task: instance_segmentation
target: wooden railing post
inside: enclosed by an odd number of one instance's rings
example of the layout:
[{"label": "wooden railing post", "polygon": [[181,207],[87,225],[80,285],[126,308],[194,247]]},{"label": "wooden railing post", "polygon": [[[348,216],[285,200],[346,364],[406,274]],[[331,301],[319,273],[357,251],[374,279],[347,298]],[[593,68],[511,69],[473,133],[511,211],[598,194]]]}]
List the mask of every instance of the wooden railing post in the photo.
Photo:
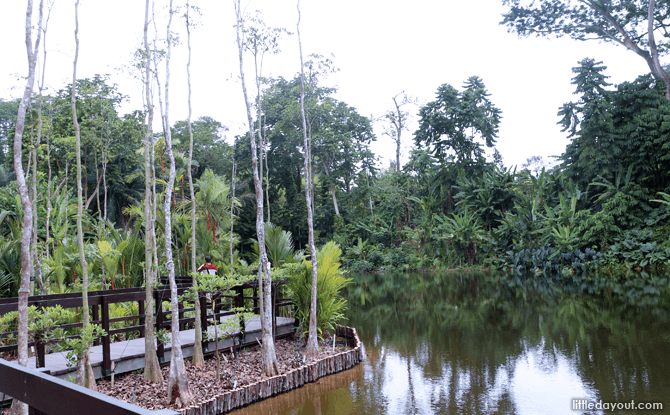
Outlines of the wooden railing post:
[{"label": "wooden railing post", "polygon": [[[208,322],[207,313],[208,307],[207,298],[203,295],[200,299],[200,312],[201,328],[203,333],[207,333],[208,327]],[[202,339],[202,346],[203,352],[208,352],[208,342],[206,334],[203,334]],[[214,315],[214,319],[214,324],[216,324],[216,319]],[[214,304],[215,299],[212,303]],[[196,294],[199,295],[199,293]]]},{"label": "wooden railing post", "polygon": [[[95,305],[92,305],[92,319],[95,321],[99,320],[100,316],[99,315],[99,307],[97,304],[93,304]],[[93,344],[97,346],[98,345],[100,345],[100,339],[96,339]]]},{"label": "wooden railing post", "polygon": [[[36,361],[36,367],[39,368],[45,367],[45,345],[42,338],[43,333],[39,332],[35,334],[35,342],[34,342]],[[43,307],[41,305],[39,301],[35,304],[37,309],[43,311]]]},{"label": "wooden railing post", "polygon": [[185,317],[185,313],[184,311],[185,307],[185,303],[181,301],[177,304],[179,304],[178,316],[179,322],[178,326],[180,331],[184,331],[185,329],[185,323],[183,320]]},{"label": "wooden railing post", "polygon": [[[145,317],[140,317],[138,323],[140,327],[139,331],[140,333],[140,337],[143,338],[145,337]],[[145,314],[145,301],[143,300],[138,300],[138,314],[141,316]]]},{"label": "wooden railing post", "polygon": [[271,303],[273,312],[272,317],[272,332],[273,338],[276,337],[276,321],[277,313],[278,309],[276,305],[277,287],[273,284],[271,284]]},{"label": "wooden railing post", "polygon": [[[159,291],[155,289],[154,294],[155,308],[156,312],[155,316],[156,328],[156,333],[160,332],[163,328],[162,307],[162,303],[161,298],[159,295]],[[163,342],[159,341],[157,343],[157,356],[160,363],[165,362],[165,348]]]},{"label": "wooden railing post", "polygon": [[45,357],[46,351],[45,344],[43,341],[42,337],[44,333],[40,332],[36,334],[35,339],[36,364],[36,368],[42,368],[46,367],[45,362]]},{"label": "wooden railing post", "polygon": [[[241,287],[236,287],[235,290],[237,294],[234,301],[234,306],[237,307],[244,307],[244,299],[243,297],[244,293],[244,289]],[[242,339],[245,334],[245,322],[243,318],[240,318],[240,339]]]},{"label": "wooden railing post", "polygon": [[110,332],[109,313],[109,306],[107,296],[103,295],[100,297],[101,301],[102,327],[105,331],[106,335],[102,337],[102,350],[103,354],[102,369],[102,376],[111,375],[112,370],[111,367],[111,354],[110,350],[111,340]]}]

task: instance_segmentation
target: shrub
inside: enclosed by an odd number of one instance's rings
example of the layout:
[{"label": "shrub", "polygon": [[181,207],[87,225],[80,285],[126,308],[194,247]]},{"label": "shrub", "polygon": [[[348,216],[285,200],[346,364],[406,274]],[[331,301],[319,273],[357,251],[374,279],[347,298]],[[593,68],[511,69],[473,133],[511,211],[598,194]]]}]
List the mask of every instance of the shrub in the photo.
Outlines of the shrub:
[{"label": "shrub", "polygon": [[[346,307],[346,300],[341,297],[340,292],[352,280],[344,277],[340,265],[341,250],[332,240],[317,251],[317,327],[319,336],[326,330],[334,330],[336,324],[344,318],[343,312]],[[312,284],[311,265],[309,261],[304,261],[304,273],[292,273],[288,281],[288,287],[291,292],[291,297],[296,301],[296,310],[295,315],[305,333],[308,327]]]}]

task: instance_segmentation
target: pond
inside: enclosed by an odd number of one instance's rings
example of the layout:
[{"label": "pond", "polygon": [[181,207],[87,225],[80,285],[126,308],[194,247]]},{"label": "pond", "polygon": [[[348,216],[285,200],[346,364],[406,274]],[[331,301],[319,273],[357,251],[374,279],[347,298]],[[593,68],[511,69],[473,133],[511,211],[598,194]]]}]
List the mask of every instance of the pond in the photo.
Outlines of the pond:
[{"label": "pond", "polygon": [[[624,278],[625,286],[599,283],[598,296],[571,292],[588,290],[552,283],[540,278],[512,276],[508,274],[447,273],[442,274],[381,274],[351,275],[353,282],[345,292],[349,303],[347,324],[356,327],[367,352],[367,360],[354,369],[326,378],[295,391],[248,407],[234,414],[594,414],[613,413],[610,404],[621,405],[614,413],[637,414],[670,414],[670,331],[667,277],[655,277],[654,290],[644,283],[628,283],[642,277]],[[645,410],[645,404],[662,403],[663,409]],[[630,409],[633,400],[637,409]]]}]

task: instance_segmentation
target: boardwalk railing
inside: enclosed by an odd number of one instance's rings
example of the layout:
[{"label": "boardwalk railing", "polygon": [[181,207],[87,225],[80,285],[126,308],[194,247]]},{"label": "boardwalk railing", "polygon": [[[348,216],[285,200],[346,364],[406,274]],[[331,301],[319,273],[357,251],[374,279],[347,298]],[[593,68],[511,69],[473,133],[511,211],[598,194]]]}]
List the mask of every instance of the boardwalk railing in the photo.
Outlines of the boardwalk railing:
[{"label": "boardwalk railing", "polygon": [[103,415],[178,415],[178,413],[170,410],[151,411],[88,389],[43,373],[4,361],[0,358],[0,392],[11,396],[29,405],[31,414],[40,415],[88,415],[92,414]]},{"label": "boardwalk railing", "polygon": [[[138,332],[140,337],[144,337],[145,325],[145,306],[146,292],[142,287],[89,292],[88,298],[93,324],[100,324],[107,334],[98,341],[102,344],[103,359],[102,364],[102,376],[112,374],[112,362],[110,348],[113,337],[123,333]],[[235,314],[229,307],[249,307],[254,313],[259,312],[257,292],[257,282],[253,281],[233,288],[235,295],[215,295],[209,298],[200,295],[201,317],[202,330],[206,331],[208,326],[216,321],[221,321],[222,317]],[[82,299],[81,292],[75,293],[35,296],[29,297],[29,306],[33,305],[42,308],[60,306],[65,309],[82,307]],[[153,295],[155,306],[154,318],[156,330],[168,329],[172,326],[171,311],[163,309],[163,301],[170,301],[170,287],[162,287],[154,290]],[[46,338],[39,338],[34,342],[30,342],[28,347],[35,346],[37,368],[45,367],[46,345],[57,343],[60,339]],[[125,303],[135,301],[138,305],[138,314],[114,318],[110,318],[110,304]],[[273,333],[276,333],[276,318],[282,308],[292,306],[294,302],[285,298],[277,298],[277,288],[285,282],[280,280],[273,283],[272,300],[274,310]],[[180,330],[193,327],[196,319],[192,316],[186,318],[186,314],[196,311],[194,307],[186,307],[181,301],[178,313]],[[0,316],[17,310],[18,298],[10,298],[0,299]],[[165,346],[158,342],[157,353],[160,362],[165,362]],[[182,295],[191,285],[182,279],[182,284],[178,284],[178,294]],[[80,322],[57,326],[64,329],[81,328]],[[0,332],[0,343],[3,338],[17,335],[16,331]],[[5,351],[16,350],[16,345],[0,346],[0,352]],[[115,323],[131,322],[129,326],[114,328]],[[252,290],[252,296],[244,296],[244,290]],[[203,338],[203,349],[207,348],[207,341]]]}]

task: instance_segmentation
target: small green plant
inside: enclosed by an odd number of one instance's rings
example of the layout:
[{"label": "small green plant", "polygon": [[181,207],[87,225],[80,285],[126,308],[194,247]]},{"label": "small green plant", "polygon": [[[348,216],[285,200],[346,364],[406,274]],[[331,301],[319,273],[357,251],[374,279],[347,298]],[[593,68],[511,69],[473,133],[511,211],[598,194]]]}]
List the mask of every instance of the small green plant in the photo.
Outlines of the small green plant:
[{"label": "small green plant", "polygon": [[54,336],[61,339],[57,349],[59,351],[67,351],[66,358],[68,362],[67,364],[70,369],[74,368],[82,357],[92,346],[97,339],[106,335],[105,330],[99,325],[90,324],[82,329],[79,338],[66,338],[62,330],[58,328],[54,330]]},{"label": "small green plant", "polygon": [[[253,275],[232,275],[228,276],[222,275],[214,275],[203,273],[198,275],[198,286],[191,287],[181,298],[192,300],[198,295],[202,300],[214,298],[228,293],[231,288],[238,286],[255,278]],[[215,321],[213,325],[214,330],[213,333],[208,330],[203,332],[203,338],[214,341],[215,345],[215,354],[217,361],[216,370],[217,380],[220,380],[220,365],[218,345],[218,341],[222,338],[233,333],[236,329],[241,330],[245,321],[252,318],[255,314],[244,308],[234,308],[230,310],[236,313],[222,322],[216,318],[215,302],[212,302],[212,315]]]},{"label": "small green plant", "polygon": [[[340,267],[341,250],[332,240],[317,251],[317,262],[318,266],[317,275],[317,328],[320,338],[325,330],[331,331],[335,329],[335,325],[344,318],[343,312],[346,307],[346,300],[340,296],[341,290],[352,281],[345,277]],[[305,333],[308,326],[311,295],[311,267],[308,261],[304,261],[302,272],[294,272],[287,282],[292,298],[296,301],[295,316]]]}]

